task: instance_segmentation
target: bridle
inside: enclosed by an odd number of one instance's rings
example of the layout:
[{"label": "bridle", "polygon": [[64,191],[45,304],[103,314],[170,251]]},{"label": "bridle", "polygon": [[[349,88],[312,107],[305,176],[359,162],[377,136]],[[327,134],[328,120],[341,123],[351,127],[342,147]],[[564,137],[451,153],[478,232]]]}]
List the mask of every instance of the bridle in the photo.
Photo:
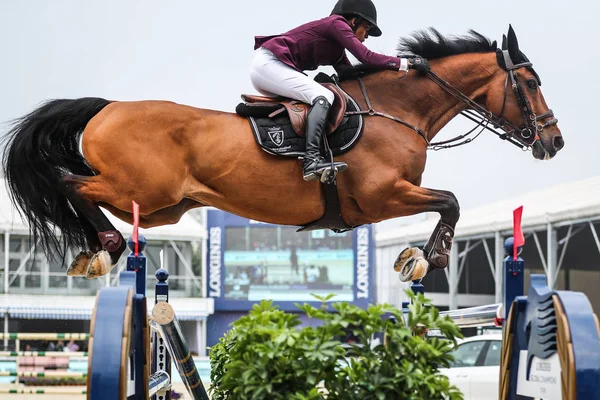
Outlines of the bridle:
[{"label": "bridle", "polygon": [[[494,133],[501,139],[508,141],[526,151],[531,149],[535,142],[540,140],[539,134],[547,127],[556,125],[558,121],[554,116],[553,110],[549,110],[541,115],[536,115],[522,87],[516,70],[523,67],[532,67],[532,63],[528,61],[514,65],[507,50],[502,50],[507,73],[504,88],[504,97],[499,117],[477,103],[429,69],[426,76],[447,92],[463,103],[466,107],[460,114],[478,124],[468,132],[448,140],[432,143],[428,139],[426,134],[420,129],[396,117],[373,110],[366,88],[359,76],[358,82],[368,108],[368,110],[347,112],[346,115],[364,115],[379,116],[393,120],[412,129],[425,140],[430,149],[439,150],[458,146],[469,143],[478,137],[481,132],[486,129]],[[519,127],[503,118],[508,92],[508,85],[509,79],[521,113],[523,124]],[[472,138],[467,137],[481,126],[481,130]],[[543,124],[538,122],[548,118],[552,118]]]}]

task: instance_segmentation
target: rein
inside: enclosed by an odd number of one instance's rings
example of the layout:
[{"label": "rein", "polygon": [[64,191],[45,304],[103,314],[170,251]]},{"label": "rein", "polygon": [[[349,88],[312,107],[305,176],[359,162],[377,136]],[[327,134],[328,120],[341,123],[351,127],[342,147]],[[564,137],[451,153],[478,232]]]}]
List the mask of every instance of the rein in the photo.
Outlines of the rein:
[{"label": "rein", "polygon": [[[368,109],[359,111],[347,112],[346,115],[362,115],[379,116],[393,120],[413,130],[424,139],[428,147],[434,150],[438,150],[455,147],[469,143],[478,137],[484,129],[491,131],[501,139],[505,140],[526,151],[530,149],[539,138],[539,134],[547,127],[555,125],[559,122],[551,109],[540,115],[535,114],[521,86],[516,69],[523,67],[531,67],[532,63],[513,64],[507,51],[503,51],[505,60],[507,74],[504,87],[504,97],[500,115],[498,116],[477,103],[440,77],[431,70],[427,72],[427,77],[447,92],[463,103],[467,108],[459,113],[472,121],[478,124],[468,132],[448,140],[431,143],[424,132],[418,128],[397,117],[376,111],[372,107],[367,91],[360,77],[357,79]],[[503,118],[507,96],[509,78],[511,82],[511,86],[517,100],[524,124],[522,127],[518,127]],[[480,127],[482,129],[472,138],[467,137]],[[553,118],[543,124],[537,122],[547,118]],[[497,132],[498,128],[504,132]]]},{"label": "rein", "polygon": [[423,137],[426,142],[428,146],[431,146],[426,134],[420,129],[406,122],[399,118],[380,112],[375,111],[372,107],[366,88],[363,83],[361,78],[358,76],[358,82],[368,108],[368,110],[363,110],[346,112],[345,115],[363,115],[378,116],[390,119],[399,123],[409,128],[414,130],[418,134]]}]

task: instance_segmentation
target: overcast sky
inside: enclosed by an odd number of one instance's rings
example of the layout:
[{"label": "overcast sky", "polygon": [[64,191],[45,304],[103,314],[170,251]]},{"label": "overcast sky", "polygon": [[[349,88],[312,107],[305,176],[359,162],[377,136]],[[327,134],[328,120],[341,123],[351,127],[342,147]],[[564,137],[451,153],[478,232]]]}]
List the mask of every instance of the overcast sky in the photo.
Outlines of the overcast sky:
[{"label": "overcast sky", "polygon": [[[71,98],[97,96],[115,100],[165,99],[198,107],[234,111],[241,93],[254,93],[248,74],[255,36],[284,32],[302,23],[329,15],[335,0],[243,0],[197,1],[57,0],[0,0],[0,124],[0,133],[5,134],[7,121],[29,111],[40,102],[50,98]],[[499,42],[511,23],[516,31],[522,51],[529,57],[542,80],[542,90],[549,106],[554,110],[565,140],[565,148],[551,161],[536,161],[528,154],[486,132],[474,143],[460,148],[430,153],[422,186],[454,191],[464,210],[529,191],[600,174],[598,155],[600,137],[597,119],[600,114],[598,69],[600,58],[598,49],[600,2],[542,0],[466,1],[418,1],[378,0],[379,23],[384,35],[364,42],[372,50],[393,55],[398,39],[416,30],[433,26],[445,34],[464,34],[471,28]],[[447,138],[465,131],[471,125],[459,116],[437,138]],[[389,229],[402,221],[379,224],[379,229]]]}]

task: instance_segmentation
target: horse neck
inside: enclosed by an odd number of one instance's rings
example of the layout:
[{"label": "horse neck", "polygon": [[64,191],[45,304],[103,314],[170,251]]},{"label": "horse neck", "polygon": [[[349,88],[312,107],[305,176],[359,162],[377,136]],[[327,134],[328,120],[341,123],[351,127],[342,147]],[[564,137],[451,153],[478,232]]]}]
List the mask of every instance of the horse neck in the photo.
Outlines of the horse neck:
[{"label": "horse neck", "polygon": [[[363,81],[372,104],[373,109],[399,118],[423,130],[431,141],[439,131],[465,108],[464,103],[448,93],[428,78],[412,72],[403,79],[397,72],[385,71],[366,76]],[[497,64],[495,53],[473,53],[453,56],[431,61],[432,71],[467,96],[481,104],[485,104],[486,97],[491,82],[495,75],[502,72]],[[350,94],[364,103],[360,89],[353,85],[349,90]]]}]

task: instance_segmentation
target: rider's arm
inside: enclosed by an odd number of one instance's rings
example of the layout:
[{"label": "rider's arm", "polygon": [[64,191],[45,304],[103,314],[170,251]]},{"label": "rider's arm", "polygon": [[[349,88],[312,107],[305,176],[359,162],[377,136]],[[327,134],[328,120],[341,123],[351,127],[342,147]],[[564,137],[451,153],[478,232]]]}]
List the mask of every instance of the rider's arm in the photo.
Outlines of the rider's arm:
[{"label": "rider's arm", "polygon": [[337,63],[333,65],[333,67],[338,74],[342,74],[349,69],[353,68],[352,64],[348,58],[345,52],[344,53]]},{"label": "rider's arm", "polygon": [[333,65],[333,67],[339,77],[346,78],[353,78],[361,75],[362,69],[359,67],[355,67],[350,61],[347,56],[345,51],[343,55],[337,63]]},{"label": "rider's arm", "polygon": [[360,42],[346,21],[342,18],[337,18],[332,21],[330,29],[332,38],[355,56],[357,60],[363,64],[384,69],[399,70],[406,71],[408,67],[407,59],[402,59],[398,57],[392,57],[376,53],[370,50]]}]

